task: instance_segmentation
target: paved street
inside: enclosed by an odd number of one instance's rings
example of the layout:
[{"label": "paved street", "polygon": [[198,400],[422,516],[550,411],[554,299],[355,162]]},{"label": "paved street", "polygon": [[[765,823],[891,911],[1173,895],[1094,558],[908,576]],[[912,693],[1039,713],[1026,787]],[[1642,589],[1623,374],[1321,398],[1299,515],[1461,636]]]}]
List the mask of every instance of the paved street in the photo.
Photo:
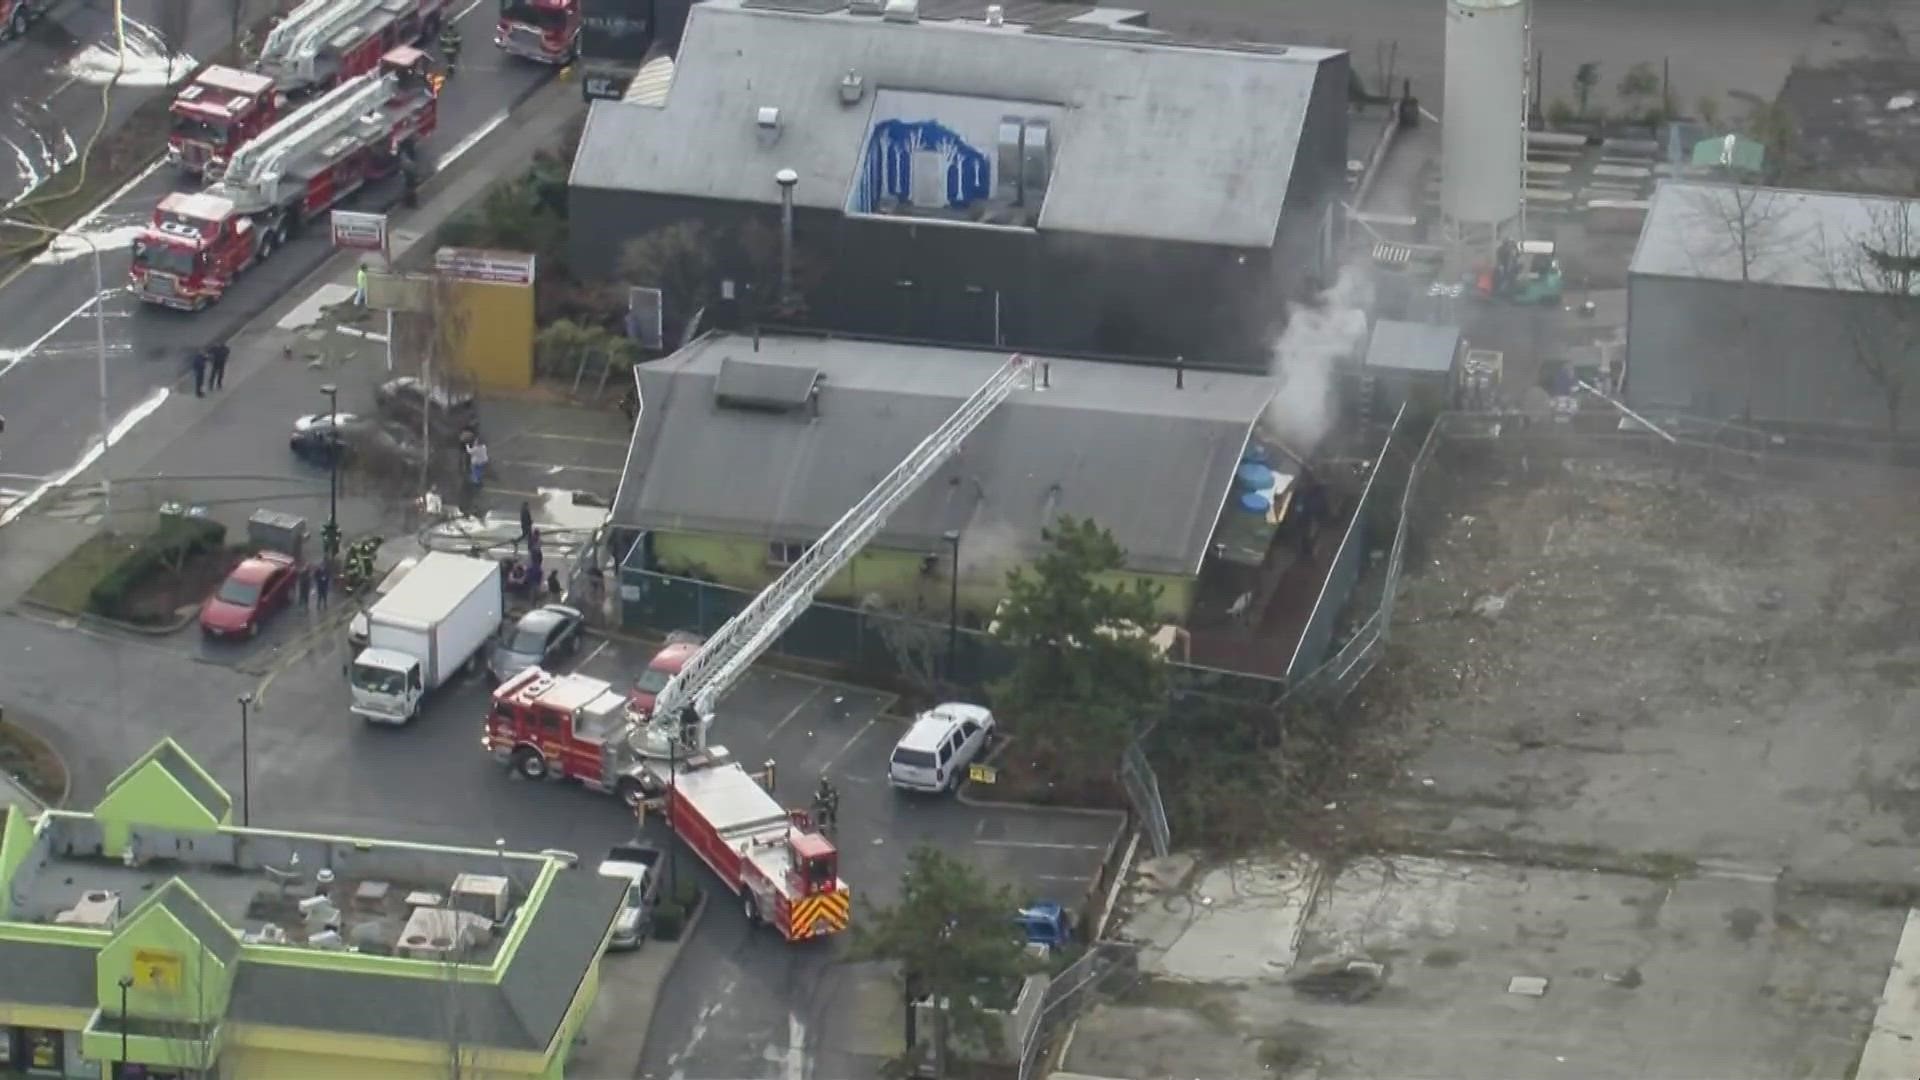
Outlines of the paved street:
[{"label": "paved street", "polygon": [[[85,244],[68,241],[42,255],[34,265],[0,291],[0,412],[9,418],[6,486],[19,487],[25,478],[56,473],[72,465],[98,433],[92,262]],[[324,221],[250,273],[214,308],[190,315],[141,305],[125,293],[128,244],[159,198],[180,182],[171,170],[161,167],[119,197],[81,228],[81,235],[101,246],[109,349],[108,394],[112,417],[125,417],[160,386],[177,386],[192,348],[230,336],[253,315],[275,301],[317,265],[329,251]],[[498,128],[508,110],[551,77],[551,69],[518,61],[477,43],[442,97],[438,132],[428,145],[444,168],[473,148],[482,133]],[[468,41],[489,42],[494,9],[470,2],[461,26]],[[349,200],[349,207],[385,206],[398,196],[397,184],[392,181]]]}]

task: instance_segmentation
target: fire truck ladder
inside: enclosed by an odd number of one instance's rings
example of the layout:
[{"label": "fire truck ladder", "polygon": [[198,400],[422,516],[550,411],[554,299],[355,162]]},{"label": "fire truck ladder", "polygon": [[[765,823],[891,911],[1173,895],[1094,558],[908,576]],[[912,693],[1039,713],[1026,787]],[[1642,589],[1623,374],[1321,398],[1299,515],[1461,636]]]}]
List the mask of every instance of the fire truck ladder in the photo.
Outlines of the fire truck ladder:
[{"label": "fire truck ladder", "polygon": [[346,82],[294,112],[256,139],[244,145],[232,155],[220,184],[242,210],[255,210],[272,201],[272,190],[284,174],[287,165],[305,152],[322,147],[376,111],[395,93],[396,81],[393,76],[371,73]]},{"label": "fire truck ladder", "polygon": [[262,46],[259,59],[263,63],[291,64],[304,78],[313,78],[312,64],[323,45],[343,29],[379,8],[382,0],[306,0],[270,30]]},{"label": "fire truck ladder", "polygon": [[[845,514],[799,559],[733,618],[723,625],[659,692],[648,725],[630,736],[631,748],[646,757],[667,758],[675,740],[692,736],[691,750],[703,749],[717,702],[748,669],[806,610],[818,590],[849,564],[882,526],[1002,403],[1031,371],[1026,357],[1015,354]],[[692,704],[700,720],[691,733],[683,732],[681,713]]]}]

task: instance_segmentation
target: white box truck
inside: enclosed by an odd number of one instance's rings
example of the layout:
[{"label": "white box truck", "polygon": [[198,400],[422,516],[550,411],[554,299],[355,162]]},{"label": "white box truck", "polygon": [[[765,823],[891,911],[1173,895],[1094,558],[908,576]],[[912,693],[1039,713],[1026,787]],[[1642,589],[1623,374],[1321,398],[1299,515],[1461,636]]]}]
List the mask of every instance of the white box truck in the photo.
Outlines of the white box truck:
[{"label": "white box truck", "polygon": [[425,556],[388,594],[380,598],[367,613],[368,646],[352,661],[349,678],[353,713],[374,722],[403,724],[418,714],[423,697],[450,680],[465,665],[480,663],[483,649],[499,630],[503,603],[499,562],[435,551]]}]

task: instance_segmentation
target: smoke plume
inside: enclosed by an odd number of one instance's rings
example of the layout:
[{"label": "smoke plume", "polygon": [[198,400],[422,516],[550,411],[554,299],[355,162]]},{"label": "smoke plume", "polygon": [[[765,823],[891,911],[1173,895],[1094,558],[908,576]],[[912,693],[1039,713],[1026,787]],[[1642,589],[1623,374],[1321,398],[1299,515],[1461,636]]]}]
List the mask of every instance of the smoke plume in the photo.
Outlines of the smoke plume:
[{"label": "smoke plume", "polygon": [[1270,357],[1270,371],[1281,380],[1278,392],[1267,411],[1267,420],[1277,438],[1297,453],[1312,454],[1330,430],[1336,414],[1333,387],[1335,366],[1352,355],[1364,344],[1368,331],[1367,310],[1373,301],[1371,280],[1362,268],[1344,267],[1332,285],[1308,303],[1295,305]]}]

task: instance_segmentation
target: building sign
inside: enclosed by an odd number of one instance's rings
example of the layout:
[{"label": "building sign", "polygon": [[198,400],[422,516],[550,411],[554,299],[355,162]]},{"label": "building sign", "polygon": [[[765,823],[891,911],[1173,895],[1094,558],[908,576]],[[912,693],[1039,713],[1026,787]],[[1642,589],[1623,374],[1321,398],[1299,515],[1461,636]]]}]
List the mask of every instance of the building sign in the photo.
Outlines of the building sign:
[{"label": "building sign", "polygon": [[630,79],[626,73],[590,72],[583,77],[582,84],[583,96],[588,100],[621,100]]},{"label": "building sign", "polygon": [[179,953],[167,950],[149,949],[137,949],[134,954],[133,967],[133,986],[140,989],[176,992],[181,988],[182,959]]},{"label": "building sign", "polygon": [[651,0],[582,0],[580,52],[588,61],[603,60],[622,61],[637,65],[643,61],[653,40]]},{"label": "building sign", "polygon": [[535,273],[535,256],[530,254],[469,248],[442,248],[436,253],[435,268],[439,273],[464,281],[496,284],[533,285]]},{"label": "building sign", "polygon": [[997,771],[994,766],[981,764],[970,764],[968,772],[968,777],[970,782],[988,785],[994,784],[997,779]]},{"label": "building sign", "polygon": [[334,248],[370,251],[384,253],[387,249],[387,215],[334,210],[331,214],[332,240]]}]

